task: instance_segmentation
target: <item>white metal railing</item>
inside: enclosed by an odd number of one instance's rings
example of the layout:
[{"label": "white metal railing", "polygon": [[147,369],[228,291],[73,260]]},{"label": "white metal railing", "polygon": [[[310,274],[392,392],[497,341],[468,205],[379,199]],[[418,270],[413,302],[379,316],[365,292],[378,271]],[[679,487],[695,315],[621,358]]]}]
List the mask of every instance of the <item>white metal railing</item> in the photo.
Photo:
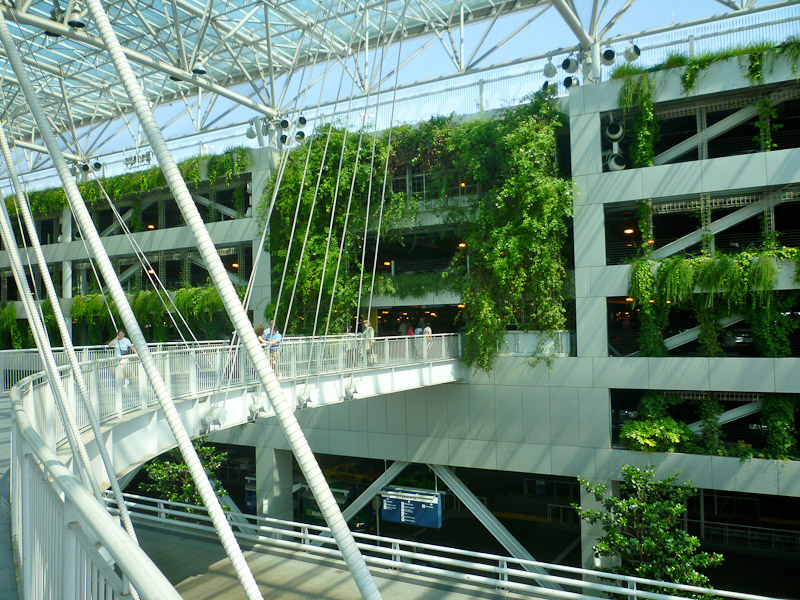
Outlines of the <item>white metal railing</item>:
[{"label": "white metal railing", "polygon": [[[11,390],[12,418],[12,532],[22,574],[23,598],[130,598],[129,578],[142,598],[178,598],[165,578],[80,482],[58,459],[56,451],[66,438],[64,427],[57,415],[48,378],[43,372],[25,377]],[[330,374],[347,375],[390,366],[426,365],[460,356],[459,337],[451,333],[422,338],[417,346],[408,338],[379,338],[372,341],[356,336],[285,339],[273,361],[281,377],[299,378]],[[153,354],[156,364],[173,398],[191,398],[228,389],[249,387],[260,384],[244,349],[215,342],[196,347],[174,346]],[[105,348],[85,349],[81,366],[91,402],[101,421],[108,421],[157,404],[155,395],[137,357],[107,358]],[[90,427],[69,365],[58,367],[66,394],[81,429]],[[34,359],[23,353],[24,358],[16,362],[15,369],[33,368]]]},{"label": "white metal railing", "polygon": [[[371,346],[361,336],[341,336],[310,338],[290,338],[282,342],[278,351],[272,354],[275,371],[279,378],[303,378],[334,374],[358,374],[366,370],[455,359],[460,355],[460,338],[455,334],[440,334],[427,338],[419,336],[375,338]],[[173,398],[192,398],[226,389],[240,389],[260,384],[252,364],[243,348],[216,343],[197,348],[180,347],[154,353],[155,362]],[[157,405],[157,398],[135,354],[124,358],[103,358],[82,362],[81,366],[94,408],[102,423],[129,413]],[[21,400],[35,428],[52,449],[67,440],[62,422],[55,415],[51,390],[45,372],[23,378],[19,383]],[[89,420],[82,403],[78,402],[79,390],[70,369],[67,365],[60,367],[61,378],[79,428],[89,428]]]},{"label": "white metal railing", "polygon": [[776,529],[736,524],[694,520],[693,518],[687,521],[694,527],[698,527],[702,533],[702,539],[712,542],[718,542],[728,546],[746,548],[756,550],[795,554],[800,552],[800,531]]},{"label": "white metal railing", "polygon": [[[566,600],[599,600],[609,594],[657,600],[674,600],[689,593],[712,597],[742,600],[765,600],[765,597],[658,581],[535,561],[354,532],[359,548],[370,566],[424,575],[431,581],[457,581],[529,594],[533,597],[551,597]],[[236,535],[241,541],[256,542],[255,551],[281,548],[301,551],[327,558],[341,558],[327,527],[251,515],[231,514],[229,518],[238,531]],[[215,534],[203,507],[129,494],[123,494],[132,518],[139,522],[176,531]],[[105,500],[112,510],[117,511],[113,497],[106,495]],[[545,569],[547,574],[525,570],[531,567]],[[674,593],[657,593],[651,590],[674,590]],[[544,582],[558,585],[550,587],[541,587]]]}]

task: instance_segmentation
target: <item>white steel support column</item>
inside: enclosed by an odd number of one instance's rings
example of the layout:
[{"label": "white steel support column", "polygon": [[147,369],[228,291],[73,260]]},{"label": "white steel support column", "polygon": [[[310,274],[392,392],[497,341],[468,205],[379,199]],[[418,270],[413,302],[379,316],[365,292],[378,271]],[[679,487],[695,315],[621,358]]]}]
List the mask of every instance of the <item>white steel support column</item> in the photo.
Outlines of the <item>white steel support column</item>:
[{"label": "white steel support column", "polygon": [[[152,110],[131,68],[100,1],[89,0],[87,4],[93,20],[129,97],[150,145],[157,157],[169,186],[186,222],[192,230],[213,282],[270,400],[289,443],[359,589],[364,598],[379,599],[381,595],[369,571],[294,414],[293,408],[286,399],[246,313],[171,153],[153,116]],[[218,513],[213,519],[225,525],[223,545],[229,544],[238,559],[233,562],[247,593],[259,598],[258,589],[246,565],[219,504],[198,461],[197,466],[213,499],[213,508],[207,504],[209,514]],[[183,434],[189,450],[196,461],[196,455],[184,430]],[[160,379],[151,358],[150,365],[154,371],[150,378]],[[117,286],[123,302],[127,303],[118,284]],[[175,411],[176,424],[183,430]],[[110,272],[105,280],[116,278]],[[171,400],[167,398],[169,405],[174,409]],[[223,529],[218,528],[222,539]],[[135,321],[131,312],[129,318]]]},{"label": "white steel support column", "polygon": [[0,125],[0,148],[6,163],[7,171],[11,179],[17,200],[17,205],[40,268],[41,275],[67,355],[79,392],[80,397],[90,423],[97,447],[109,479],[117,503],[119,507],[121,520],[128,534],[135,540],[136,536],[126,507],[124,503],[113,466],[105,445],[98,418],[92,406],[89,390],[84,379],[82,370],[75,352],[71,337],[71,331],[62,312],[57,291],[55,290],[39,240],[35,223],[20,183],[3,127]]},{"label": "white steel support column", "polygon": [[[536,560],[514,537],[453,472],[450,468],[442,465],[428,465],[434,472],[476,517],[513,557],[532,561]],[[540,566],[523,565],[524,569],[530,572],[548,575],[547,571]],[[560,586],[552,582],[536,580],[543,587],[560,590]]]},{"label": "white steel support column", "polygon": [[[55,135],[29,79],[4,17],[0,11],[0,37],[9,62],[14,72],[61,181],[74,215],[89,246],[130,337],[133,342],[180,450],[220,539],[244,588],[249,600],[255,600],[263,598],[246,563],[223,511],[165,386],[158,369],[148,349],[143,335],[92,220],[91,216],[61,154]],[[99,3],[95,1],[93,14],[99,12],[109,32],[110,25]]]}]

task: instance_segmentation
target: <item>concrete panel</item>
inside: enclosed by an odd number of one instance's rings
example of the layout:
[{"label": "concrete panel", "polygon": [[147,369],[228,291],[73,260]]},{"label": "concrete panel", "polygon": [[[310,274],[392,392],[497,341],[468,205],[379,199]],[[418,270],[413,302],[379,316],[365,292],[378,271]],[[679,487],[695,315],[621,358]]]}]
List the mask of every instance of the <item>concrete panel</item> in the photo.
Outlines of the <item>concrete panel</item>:
[{"label": "concrete panel", "polygon": [[550,385],[550,378],[548,369],[546,364],[539,364],[535,366],[531,366],[530,358],[524,357],[500,357],[496,362],[493,372],[498,382],[506,383],[510,382],[524,386],[540,386],[545,387]]},{"label": "concrete panel", "polygon": [[366,432],[358,432],[340,431],[332,430],[330,433],[330,448],[329,452],[333,454],[358,457],[368,457],[368,437]]},{"label": "concrete panel", "polygon": [[696,87],[698,95],[715,94],[725,92],[729,92],[733,89],[740,88],[746,88],[751,85],[749,81],[746,77],[746,69],[736,57],[728,60],[718,62],[713,67],[706,70],[701,69],[698,73]]},{"label": "concrete panel", "polygon": [[578,88],[584,91],[584,113],[602,112],[612,110],[617,110],[619,107],[619,94],[623,81],[613,80],[605,82],[600,85],[594,85]]},{"label": "concrete panel", "polygon": [[426,434],[429,436],[447,437],[448,432],[447,417],[447,389],[441,389],[441,385],[427,389],[426,416]]},{"label": "concrete panel", "polygon": [[649,381],[650,389],[709,390],[709,367],[707,358],[671,358],[648,358]]},{"label": "concrete panel", "polygon": [[580,436],[578,418],[578,388],[550,388],[550,415],[551,443],[566,446],[580,446]]},{"label": "concrete panel", "polygon": [[605,298],[576,298],[577,326],[577,352],[578,356],[604,357],[608,356],[607,326],[607,303]]},{"label": "concrete panel", "polygon": [[595,475],[598,479],[621,480],[621,469],[623,465],[631,464],[643,468],[652,464],[652,454],[637,452],[621,449],[597,449],[595,452]]},{"label": "concrete panel", "polygon": [[349,403],[345,402],[330,405],[322,409],[327,411],[329,415],[330,429],[335,430],[349,430],[350,426],[350,410]]},{"label": "concrete panel", "polygon": [[472,468],[493,469],[497,468],[496,442],[478,440],[458,440],[450,439],[449,444],[450,464]]},{"label": "concrete panel", "polygon": [[612,265],[614,266],[596,267],[591,268],[590,289],[591,291],[590,296],[602,296],[606,297],[615,296],[626,296],[628,292],[631,269],[629,265]]},{"label": "concrete panel", "polygon": [[469,388],[464,386],[464,390],[448,390],[447,408],[448,428],[448,436],[452,438],[467,439],[469,435]]},{"label": "concrete panel", "polygon": [[798,497],[800,494],[800,464],[796,461],[782,461],[777,465],[778,483],[778,493],[781,495]]},{"label": "concrete panel", "polygon": [[377,459],[398,460],[405,461],[407,456],[406,441],[406,436],[393,434],[375,433],[368,433],[368,437],[369,457]]},{"label": "concrete panel", "polygon": [[507,442],[521,442],[523,433],[522,403],[520,386],[497,386],[495,392],[496,422],[496,435],[494,439]]},{"label": "concrete panel", "polygon": [[406,440],[407,450],[407,460],[413,462],[436,464],[448,464],[449,458],[448,438],[413,436],[407,436]]},{"label": "concrete panel", "polygon": [[779,461],[756,459],[743,461],[733,457],[712,457],[712,470],[713,488],[720,490],[733,490],[745,492],[767,494],[778,494],[778,475]]},{"label": "concrete panel", "polygon": [[712,464],[712,456],[672,453],[654,453],[651,458],[655,468],[655,478],[664,479],[679,472],[678,479],[679,484],[689,482],[696,487],[709,489],[713,487]]},{"label": "concrete panel", "polygon": [[800,359],[796,358],[778,358],[773,360],[775,372],[775,393],[796,393],[800,388]]},{"label": "concrete panel", "polygon": [[576,269],[582,267],[605,266],[605,242],[604,213],[603,206],[599,204],[589,204],[575,207],[573,220],[574,232],[574,261]]},{"label": "concrete panel", "polygon": [[588,357],[570,357],[568,358],[555,358],[552,362],[550,368],[550,387],[592,387],[593,383],[592,370],[592,358]]},{"label": "concrete panel", "polygon": [[316,453],[331,454],[330,439],[330,430],[326,429],[309,429],[303,431],[313,452]]},{"label": "concrete panel", "polygon": [[522,438],[524,442],[541,445],[550,443],[550,387],[537,387],[523,386],[521,390],[522,416],[523,426]]},{"label": "concrete panel", "polygon": [[546,474],[551,474],[550,455],[550,449],[549,445],[531,444],[520,444],[504,442],[497,442],[497,468],[503,470],[527,473]]},{"label": "concrete panel", "polygon": [[584,447],[601,448],[609,448],[611,441],[611,423],[610,396],[608,390],[604,388],[585,388],[578,390],[578,409],[579,445]]},{"label": "concrete panel", "polygon": [[800,164],[800,149],[795,148],[791,149],[772,151],[765,154],[767,185],[783,185],[798,182],[798,169],[797,165]]},{"label": "concrete panel", "polygon": [[575,287],[575,297],[587,297],[591,295],[591,267],[580,267],[575,269],[574,273]]},{"label": "concrete panel", "polygon": [[496,435],[495,396],[495,386],[470,386],[469,409],[470,427],[469,435],[470,439],[481,440],[494,440]]},{"label": "concrete panel", "polygon": [[387,426],[386,433],[406,434],[407,413],[405,393],[399,394],[391,394],[386,396],[386,420]]},{"label": "concrete panel", "polygon": [[765,153],[757,153],[753,154],[742,155],[712,159],[702,161],[702,192],[711,192],[722,191],[739,188],[746,188],[761,187],[767,185]]},{"label": "concrete panel", "polygon": [[569,115],[572,116],[582,115],[586,112],[584,108],[584,88],[579,86],[568,89],[568,107]]},{"label": "concrete panel", "polygon": [[602,172],[600,116],[596,113],[572,116],[570,120],[571,165],[573,175],[583,175]]},{"label": "concrete panel", "polygon": [[306,409],[298,410],[295,413],[297,420],[302,427],[317,427],[326,429],[330,428],[330,414],[328,410],[324,408],[310,406]]},{"label": "concrete panel", "polygon": [[462,438],[458,439],[448,438],[448,457],[445,462],[451,466],[468,467],[473,467],[470,461],[469,440]]},{"label": "concrete panel", "polygon": [[664,197],[684,195],[699,195],[702,190],[701,161],[670,164],[644,169],[642,173],[642,189],[644,198]]},{"label": "concrete panel", "polygon": [[709,381],[711,389],[727,391],[751,391],[774,392],[774,360],[770,358],[709,358]]},{"label": "concrete panel", "polygon": [[368,431],[376,433],[387,433],[387,396],[379,396],[374,398],[370,399],[368,406]]},{"label": "concrete panel", "polygon": [[355,399],[345,403],[350,405],[349,418],[349,429],[353,431],[368,431],[368,414],[370,399]]},{"label": "concrete panel", "polygon": [[259,432],[258,439],[258,444],[252,444],[270,448],[281,449],[289,449],[289,444],[281,427],[278,424],[270,426],[266,426]]},{"label": "concrete panel", "polygon": [[569,446],[554,446],[551,446],[551,457],[552,473],[563,476],[572,476],[595,477],[595,467],[594,450],[587,448],[581,448]]},{"label": "concrete panel", "polygon": [[426,416],[426,402],[425,389],[422,390],[413,390],[406,393],[406,421],[407,433],[410,435],[427,435]]},{"label": "concrete panel", "polygon": [[648,389],[648,358],[626,358],[607,357],[593,359],[593,375],[595,387],[621,388],[626,389]]},{"label": "concrete panel", "polygon": [[589,182],[589,176],[581,175],[579,176],[573,176],[572,180],[574,185],[573,196],[573,206],[578,206],[588,204],[590,195]]},{"label": "concrete panel", "polygon": [[632,169],[628,170],[591,175],[588,178],[588,185],[591,192],[590,199],[590,204],[599,204],[631,201],[644,199],[642,184],[642,169]]}]

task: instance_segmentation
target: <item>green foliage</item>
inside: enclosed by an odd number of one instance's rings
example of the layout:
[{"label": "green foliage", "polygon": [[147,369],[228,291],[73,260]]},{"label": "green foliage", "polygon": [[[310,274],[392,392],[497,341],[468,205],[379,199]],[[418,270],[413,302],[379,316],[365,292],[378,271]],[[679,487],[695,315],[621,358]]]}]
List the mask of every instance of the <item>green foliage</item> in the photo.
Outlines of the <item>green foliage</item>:
[{"label": "green foliage", "polygon": [[[546,96],[536,95],[530,103],[510,110],[493,124],[496,129],[493,146],[483,151],[502,161],[495,173],[489,170],[483,175],[475,168],[470,173],[475,180],[486,186],[486,191],[475,200],[477,216],[466,225],[466,248],[455,257],[450,271],[465,276],[463,320],[465,324],[464,357],[467,364],[487,370],[491,368],[507,324],[514,324],[521,329],[551,331],[562,328],[566,322],[563,291],[566,273],[562,256],[572,209],[572,184],[557,175],[555,160],[555,134],[562,120],[554,104]],[[476,125],[471,131],[479,136],[472,144],[488,143],[484,127]],[[471,146],[465,141],[459,141],[459,154],[471,155]],[[465,267],[468,254],[470,267],[468,277]]]},{"label": "green foliage", "polygon": [[[379,219],[383,180],[382,175],[387,153],[386,139],[376,138],[373,152],[372,136],[367,134],[359,145],[359,133],[332,126],[321,126],[296,150],[290,153],[276,199],[275,210],[269,227],[274,281],[279,285],[282,280],[284,265],[288,264],[278,309],[279,321],[283,321],[292,300],[291,319],[293,334],[311,334],[321,287],[320,316],[317,332],[344,332],[348,321],[355,313],[359,288],[363,233],[368,219],[370,230],[374,232]],[[381,233],[384,237],[392,227],[414,219],[416,205],[407,204],[403,195],[387,189],[382,210]],[[277,181],[273,178],[270,190],[262,200],[259,213],[264,215]],[[276,308],[270,305],[265,312],[265,318],[272,318]],[[327,318],[329,305],[333,308],[329,322]],[[370,251],[366,263],[371,266]]]},{"label": "green foliage", "polygon": [[619,106],[626,112],[634,110],[634,123],[633,140],[629,146],[629,150],[634,167],[645,167],[652,166],[655,156],[654,147],[659,135],[658,123],[655,115],[654,98],[653,99],[655,85],[653,79],[646,73],[635,75],[627,76],[620,91]]},{"label": "green foliage", "polygon": [[[141,490],[154,497],[170,501],[196,505],[203,505],[202,499],[198,491],[178,448],[169,451],[143,466],[148,476],[148,480],[140,484]],[[227,452],[220,452],[214,447],[206,443],[205,438],[198,438],[193,443],[204,469],[208,475],[217,496],[226,495],[225,489],[215,477],[216,472],[227,457]]]},{"label": "green foliage", "polygon": [[378,288],[379,294],[393,296],[401,299],[412,298],[418,298],[429,293],[436,294],[449,291],[457,292],[463,289],[464,283],[463,278],[448,272],[441,273],[434,272],[430,273],[417,273],[399,274],[394,277],[378,277]]},{"label": "green foliage", "polygon": [[769,395],[764,398],[761,413],[761,424],[767,427],[767,442],[764,452],[764,456],[772,459],[785,460],[794,458],[797,444],[795,421],[795,415],[796,401],[794,397]]},{"label": "green foliage", "polygon": [[770,95],[764,95],[756,102],[759,118],[754,124],[760,133],[753,140],[760,143],[762,151],[769,151],[778,146],[772,140],[772,134],[783,126],[775,122],[778,117],[777,109],[772,104]]},{"label": "green foliage", "polygon": [[[84,201],[93,208],[103,197],[100,184],[115,205],[124,200],[135,201],[151,191],[166,186],[166,180],[158,165],[148,169],[111,177],[79,182],[78,187]],[[207,160],[208,179],[213,182],[219,177],[225,176],[225,182],[230,182],[232,178],[240,175],[249,164],[249,149],[242,147],[228,149],[224,154],[208,157],[194,157],[180,163],[178,167],[186,182],[197,185],[201,179],[200,165],[202,160]],[[56,216],[67,206],[66,194],[62,187],[30,192],[28,196],[33,215],[37,217]],[[16,214],[15,196],[11,195],[5,198],[8,209],[12,216]],[[134,206],[134,231],[140,231],[139,219],[140,207]]]},{"label": "green foliage", "polygon": [[712,396],[705,396],[698,402],[698,409],[703,424],[702,439],[702,447],[705,453],[715,455],[725,455],[725,449],[722,442],[723,436],[721,424],[719,422],[719,417],[724,411],[722,405],[716,397]]},{"label": "green foliage", "polygon": [[[601,510],[584,508],[574,505],[582,519],[592,524],[601,524],[605,533],[598,540],[594,550],[601,556],[618,556],[622,563],[613,570],[621,574],[697,586],[708,587],[708,577],[699,570],[719,565],[724,558],[719,554],[699,551],[700,541],[683,530],[683,515],[686,510],[686,501],[697,493],[690,483],[677,485],[677,474],[662,480],[654,480],[654,470],[652,466],[643,470],[631,465],[624,465],[619,497],[609,496],[607,486],[579,478],[581,485],[602,506]],[[637,589],[676,595],[676,591],[637,585]],[[690,597],[699,597],[694,594],[686,594]]]},{"label": "green foliage", "polygon": [[0,327],[3,333],[4,348],[12,349],[19,349],[23,347],[23,339],[18,322],[14,302],[5,304],[0,312]]},{"label": "green foliage", "polygon": [[685,423],[679,422],[671,417],[663,417],[656,419],[629,420],[624,423],[619,436],[631,450],[647,452],[688,452],[694,448],[695,437]]}]

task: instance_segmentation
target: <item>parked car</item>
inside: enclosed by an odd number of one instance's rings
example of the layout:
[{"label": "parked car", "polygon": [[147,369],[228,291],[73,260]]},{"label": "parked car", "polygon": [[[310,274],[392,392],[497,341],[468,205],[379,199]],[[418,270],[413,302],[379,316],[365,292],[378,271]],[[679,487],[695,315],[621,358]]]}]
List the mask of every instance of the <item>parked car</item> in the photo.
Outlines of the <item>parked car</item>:
[{"label": "parked car", "polygon": [[367,464],[358,462],[347,462],[338,464],[330,468],[323,469],[323,473],[329,481],[335,480],[369,485],[377,479],[381,473],[377,471]]}]

